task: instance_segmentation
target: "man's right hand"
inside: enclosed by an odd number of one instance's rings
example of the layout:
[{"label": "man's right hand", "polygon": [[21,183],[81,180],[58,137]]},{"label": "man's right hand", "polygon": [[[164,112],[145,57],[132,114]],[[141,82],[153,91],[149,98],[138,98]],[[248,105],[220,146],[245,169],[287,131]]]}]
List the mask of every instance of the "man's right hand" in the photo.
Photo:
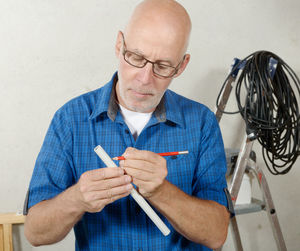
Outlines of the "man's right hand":
[{"label": "man's right hand", "polygon": [[118,167],[109,167],[87,171],[82,174],[77,184],[75,185],[77,193],[76,197],[79,202],[79,205],[84,212],[100,212],[106,205],[115,201],[116,200],[129,195],[133,187],[131,183],[132,180],[130,176],[124,174],[123,169]]},{"label": "man's right hand", "polygon": [[25,235],[32,245],[36,246],[55,243],[63,239],[82,216],[86,212],[99,212],[108,204],[116,200],[129,195],[133,187],[131,183],[131,176],[125,175],[123,169],[118,167],[109,167],[84,172],[77,183],[52,199],[42,201],[31,207],[26,218],[25,227]]}]

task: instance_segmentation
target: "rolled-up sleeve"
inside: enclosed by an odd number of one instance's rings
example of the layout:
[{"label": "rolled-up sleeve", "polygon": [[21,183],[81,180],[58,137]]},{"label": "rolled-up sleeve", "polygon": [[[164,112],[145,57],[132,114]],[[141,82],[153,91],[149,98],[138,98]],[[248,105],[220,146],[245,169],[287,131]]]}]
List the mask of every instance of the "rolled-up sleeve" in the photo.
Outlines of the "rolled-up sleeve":
[{"label": "rolled-up sleeve", "polygon": [[202,134],[199,148],[198,165],[196,171],[195,179],[193,183],[193,195],[194,195],[202,199],[213,200],[227,207],[228,205],[226,194],[224,189],[226,189],[227,185],[225,175],[227,167],[225,154],[223,142],[221,133],[217,122],[213,113],[209,112],[205,119],[204,128],[202,128]]},{"label": "rolled-up sleeve", "polygon": [[59,194],[69,187],[74,183],[72,152],[72,133],[70,125],[67,119],[67,110],[62,108],[57,111],[52,120],[46,135],[41,149],[36,161],[28,192],[28,202],[27,207],[29,208],[38,203],[44,200],[47,200],[52,198]]}]

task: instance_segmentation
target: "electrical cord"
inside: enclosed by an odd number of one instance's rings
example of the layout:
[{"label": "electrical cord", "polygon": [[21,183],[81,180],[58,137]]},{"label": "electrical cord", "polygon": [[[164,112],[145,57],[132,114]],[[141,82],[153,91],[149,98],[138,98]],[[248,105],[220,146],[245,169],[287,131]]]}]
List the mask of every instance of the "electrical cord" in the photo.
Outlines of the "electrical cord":
[{"label": "electrical cord", "polygon": [[[241,68],[241,64],[245,64],[236,82],[235,93],[238,110],[233,112],[220,111],[227,114],[233,114],[240,113],[246,124],[246,128],[247,134],[254,133],[259,142],[262,146],[262,155],[269,171],[275,175],[288,173],[292,167],[300,153],[300,118],[299,111],[300,83],[299,79],[293,70],[279,57],[272,52],[264,51],[258,51],[251,54],[238,63],[232,70],[225,80],[217,98],[216,104],[219,110],[220,97],[228,80],[237,69]],[[270,60],[277,61],[275,72],[270,71]]]}]

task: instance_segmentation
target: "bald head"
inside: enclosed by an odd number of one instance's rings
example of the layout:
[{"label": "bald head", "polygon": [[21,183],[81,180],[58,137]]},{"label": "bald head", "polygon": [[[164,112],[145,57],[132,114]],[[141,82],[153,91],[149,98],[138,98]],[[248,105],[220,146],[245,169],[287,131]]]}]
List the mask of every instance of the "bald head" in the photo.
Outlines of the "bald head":
[{"label": "bald head", "polygon": [[116,91],[118,100],[121,105],[130,110],[140,112],[150,112],[154,111],[173,79],[181,75],[190,60],[190,55],[186,53],[191,26],[191,22],[189,16],[184,8],[174,0],[145,0],[136,7],[123,33],[119,30],[115,47],[115,53],[119,60],[118,77],[118,82],[116,86]]},{"label": "bald head", "polygon": [[156,37],[158,41],[163,42],[172,43],[176,43],[179,50],[184,54],[187,48],[188,44],[189,37],[191,29],[191,23],[190,18],[187,12],[182,5],[177,2],[173,0],[143,0],[135,9],[125,29],[125,35],[136,34],[141,34],[146,32],[151,33],[153,37]]}]

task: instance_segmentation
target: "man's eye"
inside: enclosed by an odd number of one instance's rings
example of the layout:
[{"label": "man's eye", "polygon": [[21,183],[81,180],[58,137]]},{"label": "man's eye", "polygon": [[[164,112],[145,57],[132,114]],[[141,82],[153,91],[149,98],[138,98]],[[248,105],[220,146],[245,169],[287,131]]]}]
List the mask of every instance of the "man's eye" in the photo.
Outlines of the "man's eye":
[{"label": "man's eye", "polygon": [[131,54],[130,56],[130,60],[131,59],[137,62],[142,62],[144,59],[145,58],[141,56],[136,54]]},{"label": "man's eye", "polygon": [[157,69],[162,70],[167,70],[171,67],[165,65],[159,64],[157,64]]}]

